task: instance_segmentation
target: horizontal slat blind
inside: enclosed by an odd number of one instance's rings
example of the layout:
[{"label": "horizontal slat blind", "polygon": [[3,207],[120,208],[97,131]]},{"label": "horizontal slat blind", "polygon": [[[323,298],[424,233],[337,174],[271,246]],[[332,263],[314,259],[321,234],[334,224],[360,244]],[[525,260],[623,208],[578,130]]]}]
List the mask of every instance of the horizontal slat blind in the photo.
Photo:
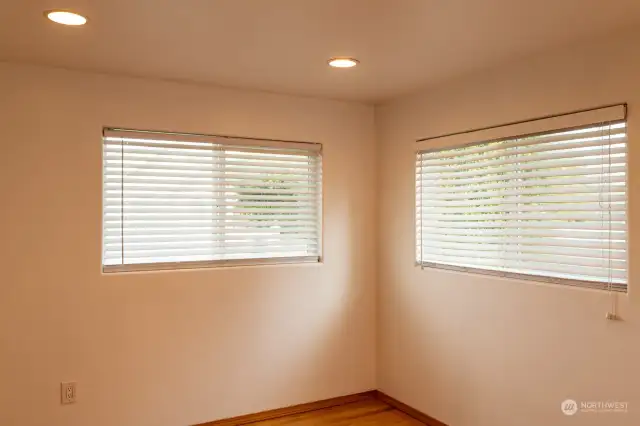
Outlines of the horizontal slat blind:
[{"label": "horizontal slat blind", "polygon": [[416,260],[424,266],[443,267],[464,270],[474,270],[588,287],[627,291],[627,259],[626,122],[620,121],[585,126],[568,130],[528,135],[451,148],[418,152],[416,162]]},{"label": "horizontal slat blind", "polygon": [[103,141],[103,269],[109,271],[191,267],[215,263],[262,263],[266,261],[318,261],[321,253],[321,155],[318,144],[291,143],[249,140],[244,144],[238,138],[227,144],[223,138],[208,140],[204,137],[191,138],[187,135],[179,135],[105,130]]}]

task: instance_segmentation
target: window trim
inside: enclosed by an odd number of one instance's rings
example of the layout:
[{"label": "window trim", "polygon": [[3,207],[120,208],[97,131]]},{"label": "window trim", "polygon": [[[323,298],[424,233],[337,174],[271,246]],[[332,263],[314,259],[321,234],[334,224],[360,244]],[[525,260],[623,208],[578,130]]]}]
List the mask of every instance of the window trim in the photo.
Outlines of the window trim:
[{"label": "window trim", "polygon": [[[476,275],[483,275],[544,283],[551,284],[557,284],[572,287],[589,289],[605,291],[609,291],[608,283],[597,281],[590,281],[571,278],[554,277],[495,270],[470,267],[465,267],[425,261],[421,263],[417,260],[414,265],[423,269],[431,269],[460,272],[468,273]],[[615,283],[611,283],[611,291],[624,294],[628,294],[628,282],[625,284]]]},{"label": "window trim", "polygon": [[[416,140],[418,147],[415,151],[414,160],[424,153],[445,151],[470,147],[489,143],[521,138],[531,136],[538,136],[580,129],[590,125],[612,125],[616,123],[625,123],[625,131],[628,135],[627,103],[623,103],[552,116],[548,116],[488,127],[424,138]],[[441,263],[420,259],[415,259],[415,265],[422,269],[426,268],[460,272],[552,284],[560,284],[566,286],[628,294],[631,281],[629,247],[629,179],[628,171],[625,175],[625,187],[626,205],[624,210],[625,216],[626,247],[625,249],[627,278],[625,283],[583,280],[578,278],[558,277],[523,273],[470,266],[460,266]],[[414,220],[414,258],[419,247],[421,254],[423,249],[422,238],[420,234],[417,205],[423,201],[423,191],[418,191],[419,180],[415,179],[413,216]],[[430,142],[451,138],[455,139],[460,137],[467,140],[451,143],[438,144],[434,147]],[[603,119],[599,120],[591,118],[594,122],[584,123],[585,118],[599,114],[603,114]],[[467,139],[470,135],[485,132],[488,136],[476,138],[471,142]],[[568,118],[563,124],[549,124],[550,120],[559,119]],[[414,168],[414,178],[422,171],[422,165]],[[535,126],[538,131],[527,132],[528,126]],[[523,129],[519,132],[509,133],[509,128]],[[497,137],[491,137],[496,131],[502,133]],[[627,151],[629,145],[627,141]]]},{"label": "window trim", "polygon": [[[101,245],[101,273],[106,274],[136,272],[171,271],[212,268],[263,266],[270,265],[307,265],[324,263],[324,196],[323,173],[324,162],[323,155],[323,144],[318,142],[300,141],[236,136],[193,133],[140,130],[104,126],[100,140],[101,146]],[[317,200],[318,256],[302,256],[224,259],[171,262],[139,263],[105,265],[103,260],[105,239],[104,214],[105,210],[104,149],[104,141],[106,137],[131,137],[136,134],[142,134],[153,135],[154,140],[174,140],[178,136],[181,142],[201,142],[231,146],[246,146],[289,149],[317,155],[320,163],[317,172],[319,177],[318,181]]]}]

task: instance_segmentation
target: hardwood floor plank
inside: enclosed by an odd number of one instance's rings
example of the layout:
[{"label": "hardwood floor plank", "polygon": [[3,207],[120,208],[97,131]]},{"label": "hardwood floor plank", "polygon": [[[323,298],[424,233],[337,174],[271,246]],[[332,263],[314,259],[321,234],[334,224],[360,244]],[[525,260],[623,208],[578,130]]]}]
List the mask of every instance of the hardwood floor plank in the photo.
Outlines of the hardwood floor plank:
[{"label": "hardwood floor plank", "polygon": [[288,416],[249,424],[252,426],[356,426],[424,426],[424,424],[397,410],[385,403],[376,399],[369,399],[329,408],[297,414]]},{"label": "hardwood floor plank", "polygon": [[446,424],[402,402],[391,397],[380,391],[376,391],[375,397],[382,402],[387,404],[396,409],[418,420],[424,424],[428,426],[447,426]]}]

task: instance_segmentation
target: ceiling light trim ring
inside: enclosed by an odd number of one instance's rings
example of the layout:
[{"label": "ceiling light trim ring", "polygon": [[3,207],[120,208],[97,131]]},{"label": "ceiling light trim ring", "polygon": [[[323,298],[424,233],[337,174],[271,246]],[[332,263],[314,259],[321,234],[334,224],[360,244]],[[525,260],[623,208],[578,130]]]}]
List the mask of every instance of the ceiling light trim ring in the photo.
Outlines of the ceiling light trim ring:
[{"label": "ceiling light trim ring", "polygon": [[[336,57],[331,57],[327,62],[328,65],[335,68],[352,68],[359,65],[360,61],[356,58],[343,56]],[[336,63],[341,62],[345,65],[336,65]]]},{"label": "ceiling light trim ring", "polygon": [[[74,11],[67,9],[50,9],[43,12],[44,17],[52,22],[63,25],[68,26],[82,26],[88,23],[89,19],[88,17],[84,15]],[[64,14],[77,20],[74,22],[65,22],[62,20],[57,20],[53,19],[51,15],[55,15],[56,14]]]}]

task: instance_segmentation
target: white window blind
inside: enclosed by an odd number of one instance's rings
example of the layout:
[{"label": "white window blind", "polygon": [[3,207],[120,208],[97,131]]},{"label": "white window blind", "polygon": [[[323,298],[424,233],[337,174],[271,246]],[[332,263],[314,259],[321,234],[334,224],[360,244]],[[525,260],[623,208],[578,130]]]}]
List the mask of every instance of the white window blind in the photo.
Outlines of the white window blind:
[{"label": "white window blind", "polygon": [[319,261],[321,254],[321,155],[319,144],[271,141],[105,129],[103,143],[103,270],[118,271],[196,267],[220,263],[261,263],[293,261]]},{"label": "white window blind", "polygon": [[439,267],[480,272],[619,291],[627,291],[626,149],[627,143],[625,120],[528,135],[442,149],[422,150],[417,153],[416,168],[416,207],[417,261],[425,267]]}]

